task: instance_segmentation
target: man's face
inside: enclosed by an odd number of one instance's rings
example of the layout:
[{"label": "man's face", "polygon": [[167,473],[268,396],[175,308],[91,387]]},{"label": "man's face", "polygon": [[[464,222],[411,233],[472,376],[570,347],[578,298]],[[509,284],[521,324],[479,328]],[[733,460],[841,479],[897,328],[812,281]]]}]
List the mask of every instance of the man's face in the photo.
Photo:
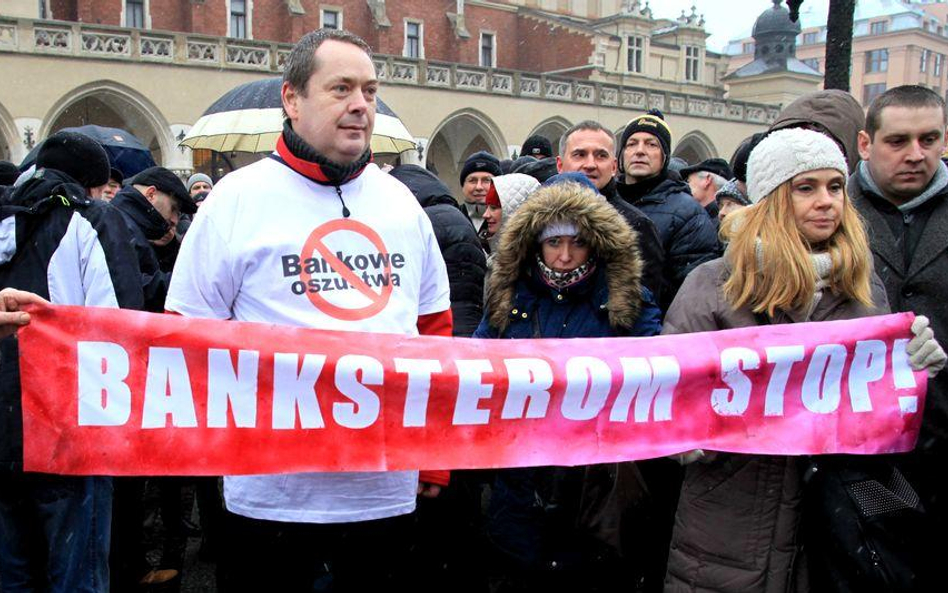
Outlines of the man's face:
[{"label": "man's face", "polygon": [[192,185],[189,193],[192,197],[199,193],[206,191],[210,191],[212,189],[211,185],[206,182],[202,181],[197,181]]},{"label": "man's face", "polygon": [[664,154],[660,143],[657,137],[647,132],[636,132],[630,136],[623,149],[622,155],[626,182],[633,183],[653,177],[662,171],[664,163]]},{"label": "man's face", "polygon": [[493,176],[490,172],[475,172],[469,174],[465,179],[462,189],[466,202],[472,204],[484,204]]},{"label": "man's face", "polygon": [[557,156],[557,168],[559,173],[570,172],[582,172],[601,191],[613,178],[617,169],[617,163],[614,153],[614,141],[611,135],[601,130],[579,130],[569,136],[566,143],[565,156]]},{"label": "man's face", "polygon": [[860,157],[866,160],[873,179],[886,198],[896,203],[904,203],[919,195],[929,184],[936,171],[945,146],[945,131],[944,114],[939,107],[914,108],[898,106],[888,106],[880,112],[879,127],[871,139],[866,131],[860,131],[858,140]]},{"label": "man's face", "polygon": [[121,188],[120,183],[115,180],[110,179],[102,191],[101,199],[108,201],[111,201]]},{"label": "man's face", "polygon": [[318,67],[307,82],[304,94],[284,83],[282,90],[283,105],[296,133],[319,153],[337,163],[348,164],[357,160],[370,145],[376,109],[376,96],[379,85],[372,61],[362,49],[350,43],[334,40],[326,40],[314,52]]}]

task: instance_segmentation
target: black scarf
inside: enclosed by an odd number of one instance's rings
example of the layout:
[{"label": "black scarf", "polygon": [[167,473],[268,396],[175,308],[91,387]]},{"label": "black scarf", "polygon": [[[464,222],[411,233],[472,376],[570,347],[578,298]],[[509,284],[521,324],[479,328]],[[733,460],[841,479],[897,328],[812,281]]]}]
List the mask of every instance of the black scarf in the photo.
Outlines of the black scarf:
[{"label": "black scarf", "polygon": [[285,120],[282,134],[277,144],[277,152],[282,162],[298,173],[319,184],[338,187],[358,177],[372,159],[371,149],[367,149],[357,160],[352,163],[345,165],[334,162],[320,154],[295,133],[289,120]]},{"label": "black scarf", "polygon": [[661,183],[667,179],[666,175],[658,174],[653,177],[642,180],[634,184],[628,184],[618,180],[616,184],[616,189],[619,195],[629,203],[634,204],[639,200],[650,193]]}]

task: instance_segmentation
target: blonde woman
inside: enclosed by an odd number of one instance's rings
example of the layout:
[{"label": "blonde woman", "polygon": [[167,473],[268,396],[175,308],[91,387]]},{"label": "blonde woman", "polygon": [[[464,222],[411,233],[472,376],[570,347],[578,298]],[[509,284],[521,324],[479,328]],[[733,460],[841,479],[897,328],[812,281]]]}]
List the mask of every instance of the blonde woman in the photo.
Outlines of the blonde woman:
[{"label": "blonde woman", "polygon": [[[663,334],[720,330],[757,325],[848,319],[888,313],[885,289],[873,272],[870,250],[862,223],[846,194],[847,162],[834,141],[817,132],[800,129],[774,131],[755,148],[748,161],[748,194],[753,205],[729,216],[722,231],[730,243],[724,257],[697,267],[687,278],[666,316]],[[812,460],[796,457],[707,454],[698,451],[683,455],[685,461],[701,460],[688,466],[677,511],[665,585],[665,591],[774,592],[846,590],[835,582],[812,582],[802,554],[804,540],[800,529],[804,506],[804,474]],[[913,328],[918,336],[909,347],[914,367],[936,372],[944,365],[944,354],[921,317]],[[825,555],[834,554],[835,567],[858,566],[867,550],[828,545]],[[881,574],[865,576],[863,591],[886,579]],[[845,463],[856,463],[855,458],[847,457]]]}]

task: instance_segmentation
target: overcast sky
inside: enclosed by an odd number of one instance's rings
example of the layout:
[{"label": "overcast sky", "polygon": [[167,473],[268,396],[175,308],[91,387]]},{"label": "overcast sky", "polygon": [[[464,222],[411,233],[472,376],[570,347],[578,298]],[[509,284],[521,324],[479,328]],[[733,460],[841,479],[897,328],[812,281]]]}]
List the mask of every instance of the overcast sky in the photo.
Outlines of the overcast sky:
[{"label": "overcast sky", "polygon": [[[732,39],[749,35],[755,21],[762,12],[773,5],[772,0],[651,0],[650,5],[654,16],[660,18],[677,18],[683,9],[690,14],[691,6],[695,4],[698,14],[703,14],[706,20],[705,29],[711,35],[708,40],[708,48],[713,51],[722,51],[727,43]],[[801,11],[809,13],[804,22],[808,24],[825,24],[828,0],[804,0]]]}]

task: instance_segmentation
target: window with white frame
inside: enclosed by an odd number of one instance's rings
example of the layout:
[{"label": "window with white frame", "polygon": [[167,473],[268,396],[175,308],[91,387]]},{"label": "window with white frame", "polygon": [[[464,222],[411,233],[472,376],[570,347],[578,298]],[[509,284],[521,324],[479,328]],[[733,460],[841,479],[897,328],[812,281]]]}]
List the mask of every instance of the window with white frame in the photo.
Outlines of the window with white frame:
[{"label": "window with white frame", "polygon": [[819,39],[819,32],[808,32],[803,34],[802,44],[807,45],[812,44],[816,44]]},{"label": "window with white frame", "polygon": [[491,68],[496,66],[496,43],[495,34],[491,32],[480,32],[480,65],[483,67]]},{"label": "window with white frame", "polygon": [[48,0],[38,0],[38,19],[46,19],[50,18],[49,10],[47,4]]},{"label": "window with white frame", "polygon": [[886,33],[888,28],[888,21],[878,21],[870,23],[870,35],[877,35]]},{"label": "window with white frame", "polygon": [[700,62],[700,48],[696,46],[686,46],[685,51],[685,80],[691,82],[699,82]]},{"label": "window with white frame", "polygon": [[342,19],[342,12],[340,9],[332,8],[321,8],[321,28],[339,30],[343,28]]},{"label": "window with white frame", "polygon": [[423,59],[424,57],[423,23],[419,21],[409,20],[406,19],[404,23],[404,39],[403,56],[411,58]]},{"label": "window with white frame", "polygon": [[928,49],[923,49],[921,53],[920,60],[920,72],[923,73],[927,72],[928,68],[929,55],[930,53]]},{"label": "window with white frame", "polygon": [[754,42],[743,42],[742,49],[742,53],[747,54],[753,53],[755,50],[755,46]]},{"label": "window with white frame", "polygon": [[944,54],[934,53],[933,72],[934,76],[939,77],[942,75],[942,69],[944,57]]},{"label": "window with white frame", "polygon": [[863,105],[866,106],[870,105],[874,99],[886,91],[886,83],[876,83],[872,84],[868,84],[864,86],[863,99]]},{"label": "window with white frame", "polygon": [[230,0],[230,37],[235,38],[249,38],[249,8],[250,0]]},{"label": "window with white frame", "polygon": [[819,64],[819,58],[808,58],[808,59],[801,60],[808,66],[817,71],[820,71]]},{"label": "window with white frame", "polygon": [[125,26],[132,28],[145,28],[145,0],[125,0]]},{"label": "window with white frame", "polygon": [[627,39],[628,48],[627,49],[627,71],[635,73],[642,73],[644,61],[644,37],[640,36],[629,36]]}]

